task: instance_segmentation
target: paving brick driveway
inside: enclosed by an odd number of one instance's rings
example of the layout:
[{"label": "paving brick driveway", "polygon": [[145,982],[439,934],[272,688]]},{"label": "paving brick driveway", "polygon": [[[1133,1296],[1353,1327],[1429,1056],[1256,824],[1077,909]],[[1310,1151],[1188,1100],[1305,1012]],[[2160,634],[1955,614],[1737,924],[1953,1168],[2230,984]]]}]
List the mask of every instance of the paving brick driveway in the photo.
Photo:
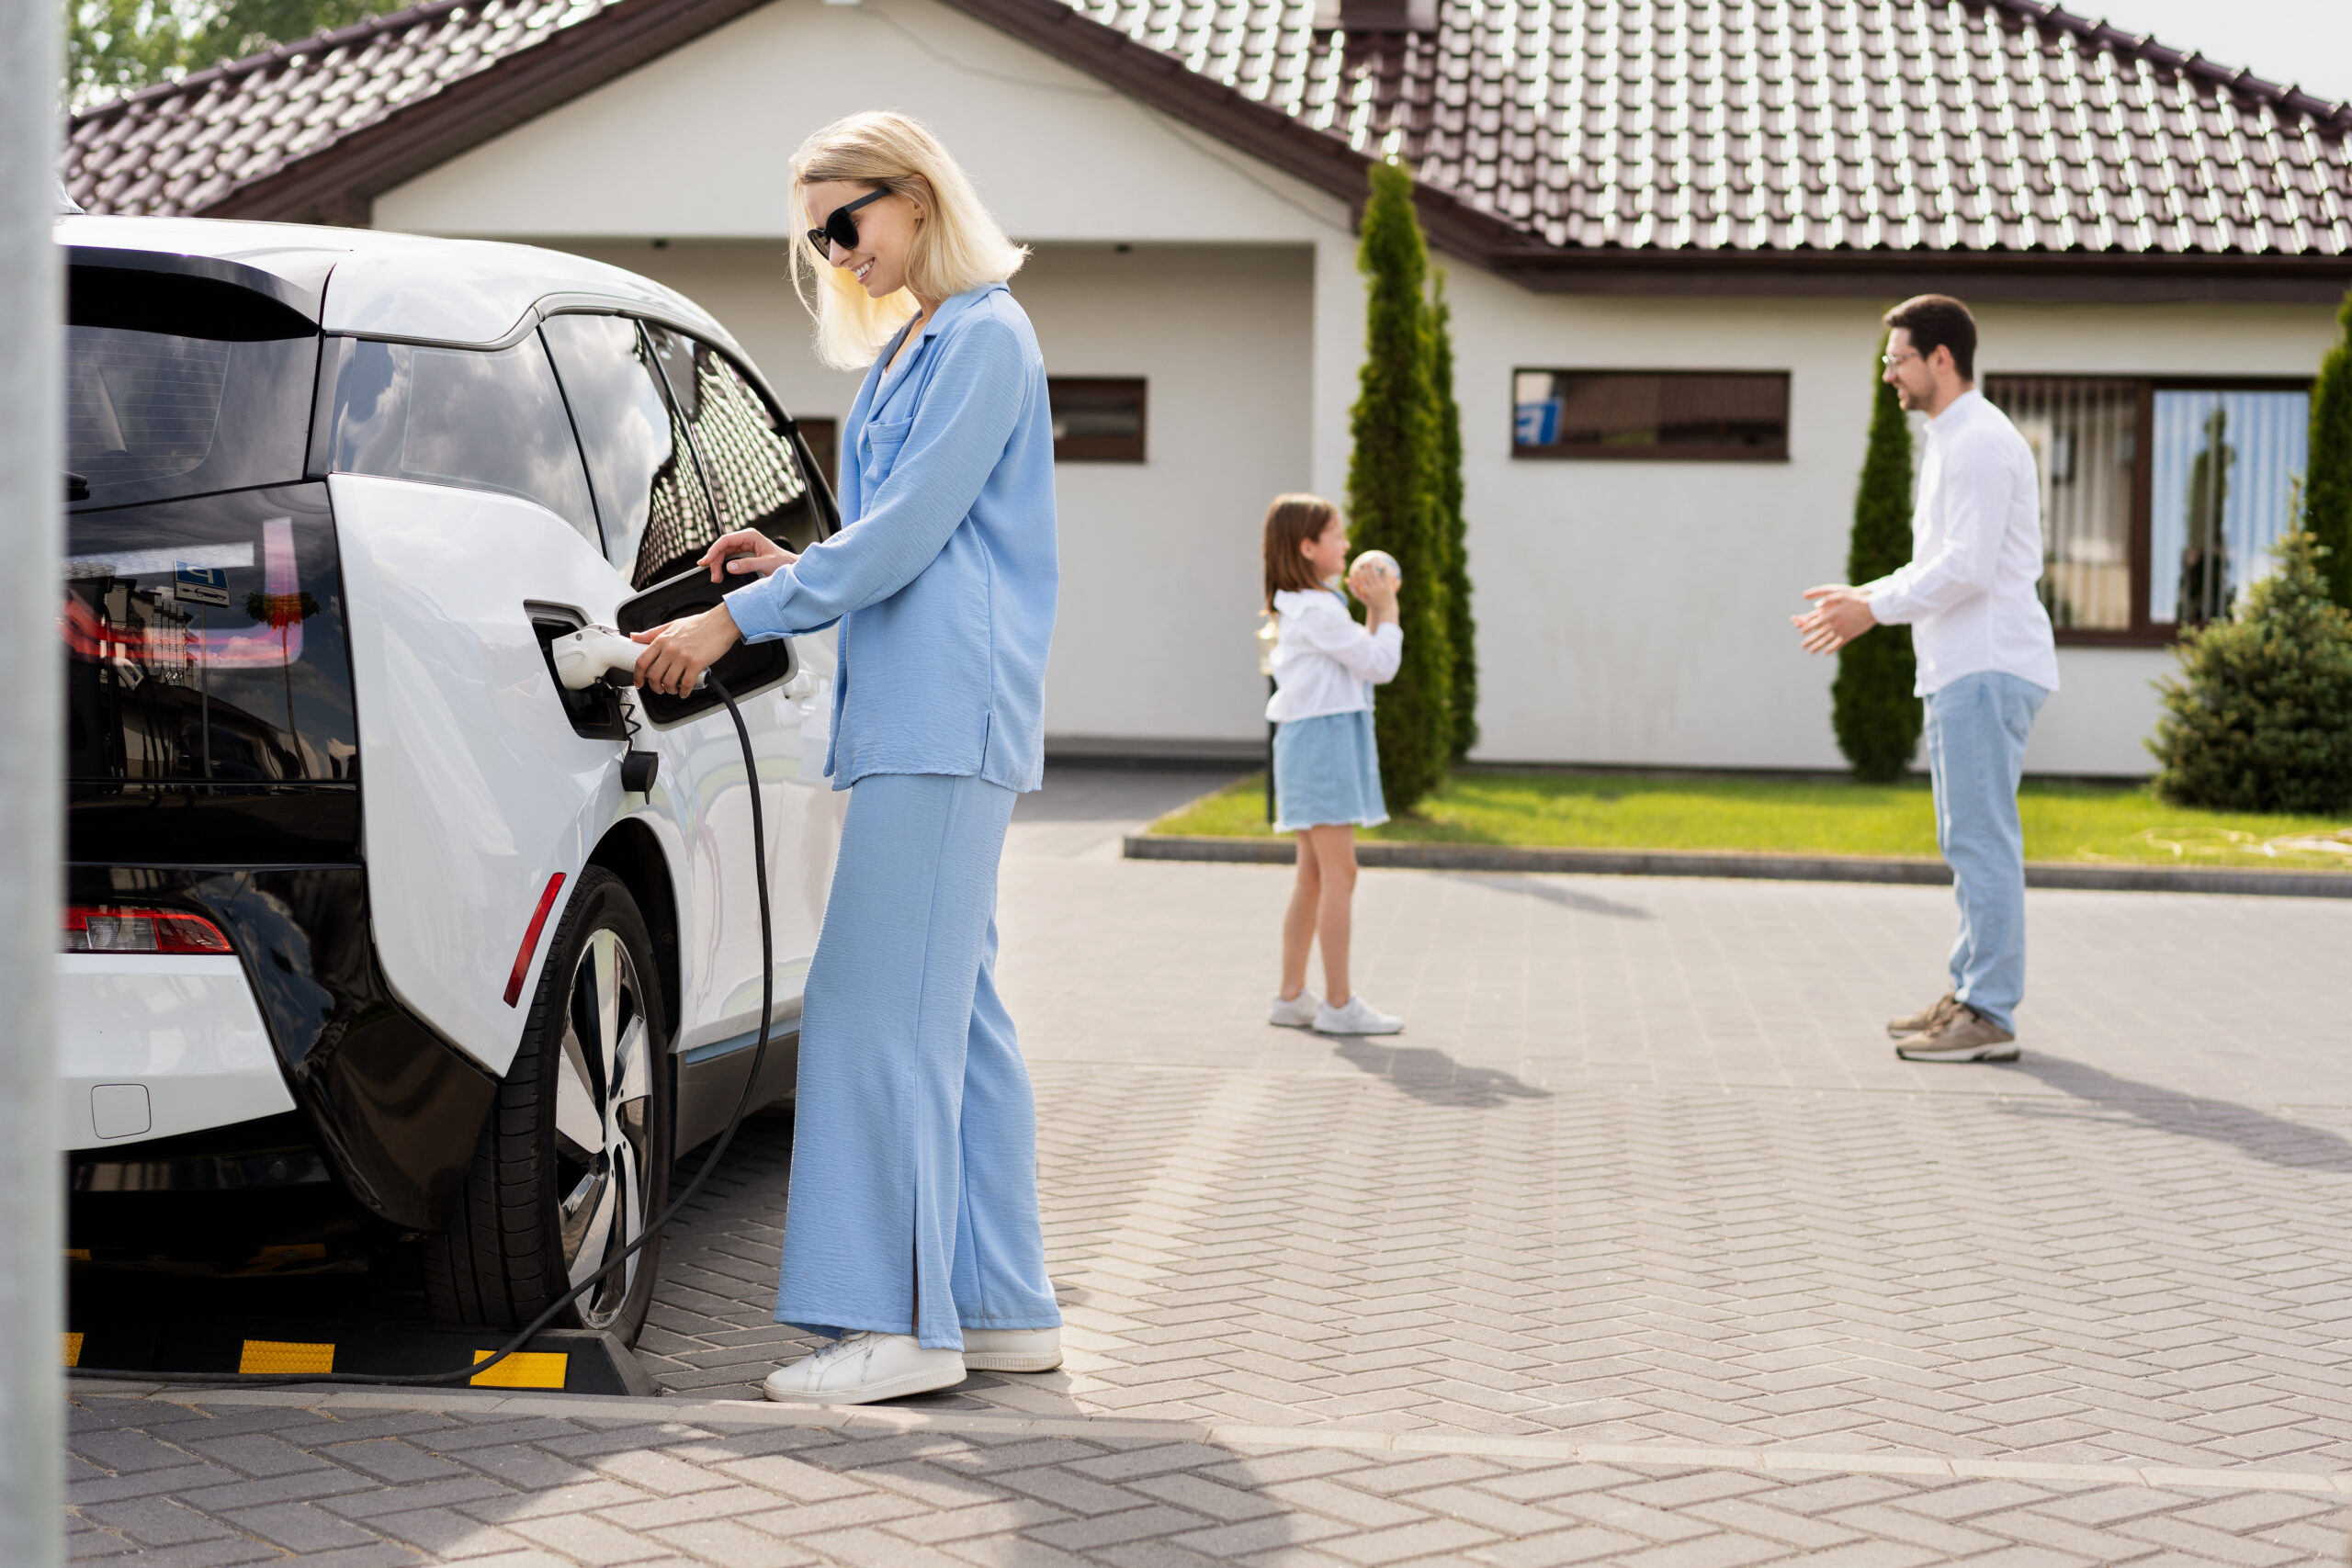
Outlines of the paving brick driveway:
[{"label": "paving brick driveway", "polygon": [[672,1402],[658,1411],[462,1397],[397,1411],[286,1394],[268,1405],[84,1397],[83,1551],[167,1563],[262,1561],[561,1562],[2342,1562],[2352,1456],[2352,1108],[2345,984],[2352,902],[2037,891],[2021,1064],[1914,1067],[1893,1057],[1878,1021],[1934,995],[1951,920],[1945,889],[1366,872],[1357,900],[1360,987],[1411,1025],[1394,1042],[1328,1041],[1261,1023],[1286,870],[1119,861],[1120,829],[1203,786],[1197,778],[1062,772],[1017,819],[1003,885],[1004,982],[1038,1086],[1049,1257],[1067,1307],[1069,1365],[1057,1375],[989,1378],[843,1426],[733,1405],[798,1339],[768,1322],[790,1122],[762,1118],[664,1260],[665,1289],[640,1349]]}]

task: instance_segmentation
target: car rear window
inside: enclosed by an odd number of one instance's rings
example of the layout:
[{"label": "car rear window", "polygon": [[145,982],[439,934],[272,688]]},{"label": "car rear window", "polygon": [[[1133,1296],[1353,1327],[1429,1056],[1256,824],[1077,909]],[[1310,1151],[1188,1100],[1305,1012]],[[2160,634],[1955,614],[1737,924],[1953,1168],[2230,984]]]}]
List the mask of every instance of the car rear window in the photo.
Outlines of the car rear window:
[{"label": "car rear window", "polygon": [[333,416],[332,467],[334,471],[368,474],[506,493],[539,502],[602,548],[580,449],[547,353],[535,334],[504,350],[448,349],[370,341],[347,341],[341,356]]},{"label": "car rear window", "polygon": [[302,475],[319,340],[307,321],[274,302],[215,281],[118,268],[79,266],[70,269],[65,350],[65,492],[75,509],[114,506],[295,481]]}]

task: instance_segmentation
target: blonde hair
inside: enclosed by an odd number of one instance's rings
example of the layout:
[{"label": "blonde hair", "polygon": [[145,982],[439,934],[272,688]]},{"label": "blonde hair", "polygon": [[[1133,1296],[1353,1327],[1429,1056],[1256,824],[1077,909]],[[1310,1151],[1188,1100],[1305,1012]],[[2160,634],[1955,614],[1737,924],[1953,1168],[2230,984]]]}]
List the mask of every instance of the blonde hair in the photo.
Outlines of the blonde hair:
[{"label": "blonde hair", "polygon": [[1027,258],[1028,250],[1012,243],[981,203],[968,179],[936,137],[922,123],[894,111],[867,111],[846,117],[809,135],[792,157],[791,206],[796,231],[815,228],[825,216],[809,212],[806,187],[816,183],[848,182],[890,190],[914,203],[919,220],[908,263],[907,288],[878,300],[800,236],[788,253],[795,290],[814,319],[818,356],[832,368],[855,369],[870,366],[894,333],[919,310],[916,293],[940,299],[1012,276]]},{"label": "blonde hair", "polygon": [[1276,592],[1285,591],[1312,591],[1323,586],[1300,547],[1317,539],[1340,510],[1325,498],[1305,493],[1289,493],[1276,497],[1266,513],[1262,536],[1265,605],[1270,611]]}]

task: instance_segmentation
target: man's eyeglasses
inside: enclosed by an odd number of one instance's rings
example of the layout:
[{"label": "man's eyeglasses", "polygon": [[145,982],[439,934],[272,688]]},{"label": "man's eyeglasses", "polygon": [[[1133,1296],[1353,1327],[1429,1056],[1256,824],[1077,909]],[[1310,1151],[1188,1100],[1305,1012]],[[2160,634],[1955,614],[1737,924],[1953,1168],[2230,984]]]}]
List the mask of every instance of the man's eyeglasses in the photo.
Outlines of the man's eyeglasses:
[{"label": "man's eyeglasses", "polygon": [[808,229],[806,232],[812,248],[821,256],[830,256],[828,242],[838,243],[844,250],[854,250],[859,243],[859,231],[852,215],[858,209],[889,194],[888,187],[884,187],[833,209],[821,226]]},{"label": "man's eyeglasses", "polygon": [[1916,351],[1905,351],[1900,354],[1882,355],[1882,363],[1884,367],[1890,369],[1906,361],[1924,357]]}]

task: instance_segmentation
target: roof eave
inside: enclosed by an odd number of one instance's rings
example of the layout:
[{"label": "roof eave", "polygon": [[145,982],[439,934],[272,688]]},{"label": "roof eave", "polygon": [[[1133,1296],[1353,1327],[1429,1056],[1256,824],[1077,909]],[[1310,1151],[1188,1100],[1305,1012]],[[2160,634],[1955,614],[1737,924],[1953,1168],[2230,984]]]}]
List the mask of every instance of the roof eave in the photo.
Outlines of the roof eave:
[{"label": "roof eave", "polygon": [[1679,250],[1530,245],[1496,251],[1487,265],[1533,292],[1684,296],[1718,293],[1808,297],[1953,292],[1977,299],[2069,302],[2255,302],[2334,305],[2352,288],[2352,255],[2001,251],[1789,250],[1769,251]]}]

